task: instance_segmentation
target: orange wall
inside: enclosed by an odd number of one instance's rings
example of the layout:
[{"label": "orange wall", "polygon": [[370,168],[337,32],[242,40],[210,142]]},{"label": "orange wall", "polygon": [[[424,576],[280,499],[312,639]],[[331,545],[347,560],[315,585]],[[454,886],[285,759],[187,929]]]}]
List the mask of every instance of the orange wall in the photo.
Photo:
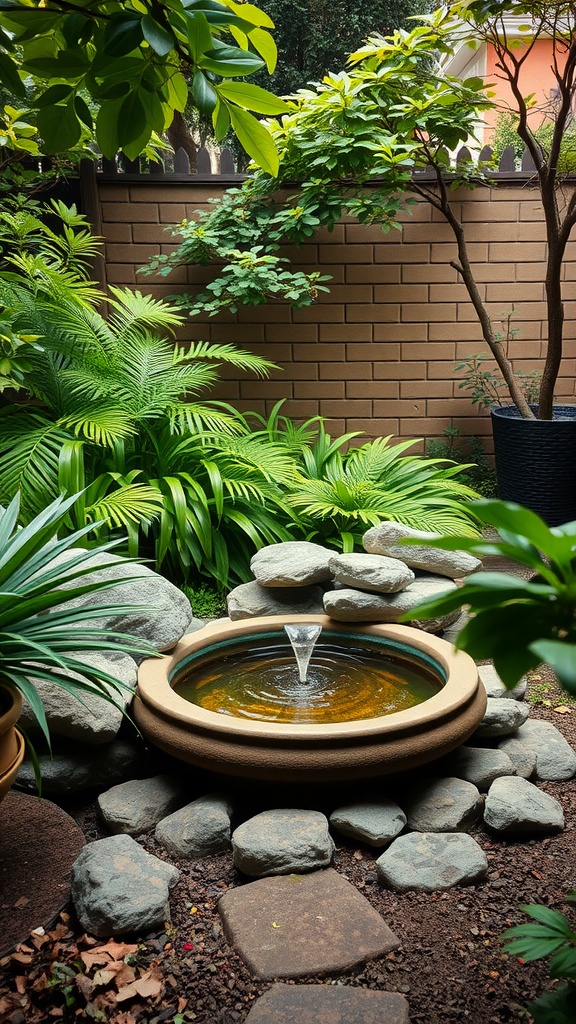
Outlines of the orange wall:
[{"label": "orange wall", "polygon": [[[523,96],[534,94],[537,106],[530,116],[533,127],[537,127],[543,118],[542,108],[550,102],[551,91],[557,85],[551,68],[552,54],[551,40],[541,39],[536,41],[530,54],[521,72],[520,85]],[[496,66],[497,59],[493,46],[488,44],[486,54],[486,81],[494,84],[497,99],[502,106],[516,110],[516,104],[507,81]],[[493,128],[501,110],[488,110],[485,115],[485,121],[488,130]],[[490,138],[488,133],[485,141],[490,144]],[[518,57],[523,52],[519,48]]]}]

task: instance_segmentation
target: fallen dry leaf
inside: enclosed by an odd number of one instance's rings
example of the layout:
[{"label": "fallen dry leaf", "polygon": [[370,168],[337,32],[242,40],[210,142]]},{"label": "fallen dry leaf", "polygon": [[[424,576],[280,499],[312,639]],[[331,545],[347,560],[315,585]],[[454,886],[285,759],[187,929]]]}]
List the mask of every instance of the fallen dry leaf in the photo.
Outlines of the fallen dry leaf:
[{"label": "fallen dry leaf", "polygon": [[553,708],[553,712],[560,714],[570,714],[572,710],[570,707],[564,705],[560,705]]}]

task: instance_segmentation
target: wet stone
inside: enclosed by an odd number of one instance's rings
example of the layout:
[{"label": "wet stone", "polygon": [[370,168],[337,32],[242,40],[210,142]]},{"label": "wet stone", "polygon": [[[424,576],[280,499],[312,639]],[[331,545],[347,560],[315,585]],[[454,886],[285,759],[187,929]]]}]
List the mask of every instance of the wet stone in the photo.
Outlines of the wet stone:
[{"label": "wet stone", "polygon": [[484,878],[488,869],[488,862],[483,850],[473,838],[465,833],[440,834],[415,832],[402,836],[395,840],[376,862],[378,877],[381,882],[398,891],[407,891],[411,890],[429,892],[448,889],[453,886],[471,884]]},{"label": "wet stone", "polygon": [[330,865],[335,846],[328,829],[328,820],[322,813],[312,810],[281,809],[265,811],[244,822],[233,833],[232,840],[234,863],[237,869],[252,877],[310,871]]},{"label": "wet stone", "polygon": [[383,799],[378,801],[360,802],[338,808],[331,813],[329,821],[332,827],[342,834],[365,843],[374,847],[382,847],[386,845],[400,833],[406,824],[406,816],[399,806],[391,800]]},{"label": "wet stone", "polygon": [[441,778],[412,786],[405,798],[400,799],[406,814],[409,827],[420,832],[462,832],[475,823],[482,811],[483,799],[476,786],[459,778]]},{"label": "wet stone", "polygon": [[331,868],[306,875],[292,875],[264,878],[226,892],[218,904],[226,936],[253,974],[260,978],[296,978],[349,970],[358,965],[398,948],[400,942],[378,913],[353,885]]},{"label": "wet stone", "polygon": [[291,985],[276,983],[256,1001],[246,1019],[246,1024],[325,1024],[409,1024],[409,1010],[407,1000],[399,993],[381,992],[344,985],[333,986],[325,985]]}]

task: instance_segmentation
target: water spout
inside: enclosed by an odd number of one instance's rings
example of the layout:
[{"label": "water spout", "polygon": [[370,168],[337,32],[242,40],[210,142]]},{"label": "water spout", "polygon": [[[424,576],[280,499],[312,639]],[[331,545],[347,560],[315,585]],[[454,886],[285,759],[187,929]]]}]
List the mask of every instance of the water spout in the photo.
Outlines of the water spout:
[{"label": "water spout", "polygon": [[317,640],[322,630],[322,626],[314,624],[303,624],[284,625],[284,629],[290,641],[297,663],[299,674],[299,679],[301,683],[307,682],[307,673],[312,653]]}]

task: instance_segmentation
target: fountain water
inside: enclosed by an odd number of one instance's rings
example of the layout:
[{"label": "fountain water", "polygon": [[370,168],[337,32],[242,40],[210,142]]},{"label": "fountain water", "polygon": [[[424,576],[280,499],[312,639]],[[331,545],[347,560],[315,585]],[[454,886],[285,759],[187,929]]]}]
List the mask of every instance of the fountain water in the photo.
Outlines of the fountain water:
[{"label": "fountain water", "polygon": [[[323,781],[366,778],[400,771],[437,758],[461,744],[474,731],[485,713],[486,697],[473,660],[447,642],[416,629],[393,625],[344,625],[323,616],[289,616],[286,623],[290,627],[312,626],[321,637],[310,668],[295,669],[285,637],[282,657],[278,657],[277,645],[282,646],[283,631],[277,618],[257,618],[233,622],[221,620],[183,638],[170,656],[146,661],[141,665],[134,715],[143,733],[161,749],[200,767],[232,776],[289,781]],[[416,676],[416,697],[410,696],[410,675]],[[306,685],[299,682],[298,675],[308,678]],[[273,689],[282,690],[280,702]]]},{"label": "fountain water", "polygon": [[296,624],[285,624],[284,629],[290,641],[297,663],[299,674],[299,681],[304,684],[307,680],[307,673],[311,657],[317,640],[322,630],[322,626],[318,625],[302,623]]}]

